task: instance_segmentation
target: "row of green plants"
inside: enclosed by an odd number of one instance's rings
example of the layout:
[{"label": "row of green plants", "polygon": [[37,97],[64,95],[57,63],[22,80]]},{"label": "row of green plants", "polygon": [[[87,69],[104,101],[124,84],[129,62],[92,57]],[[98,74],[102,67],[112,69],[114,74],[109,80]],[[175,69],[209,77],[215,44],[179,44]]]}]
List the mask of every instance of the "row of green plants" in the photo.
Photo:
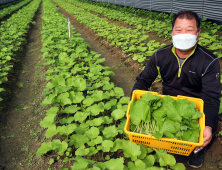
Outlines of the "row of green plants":
[{"label": "row of green plants", "polygon": [[[9,81],[8,79],[9,77],[13,72],[13,64],[20,60],[20,58],[18,58],[18,54],[22,51],[24,50],[24,45],[26,44],[28,31],[30,30],[31,24],[36,24],[33,20],[35,13],[39,7],[41,0],[33,0],[32,2],[11,16],[7,21],[3,21],[0,28],[0,35],[1,33],[0,42],[0,84],[1,86]],[[5,89],[4,88],[0,88],[0,92],[5,91]],[[0,102],[4,99],[0,97]]]},{"label": "row of green plants", "polygon": [[[162,21],[169,20],[173,21],[174,14],[172,13],[157,12],[148,10],[131,7],[124,6],[124,7],[118,5],[107,3],[102,2],[98,2],[87,0],[80,0],[78,1],[84,2],[98,6],[105,7],[109,9],[115,9],[118,11],[120,11],[126,13],[130,13],[135,14],[138,16],[148,17],[152,19],[157,19]],[[218,31],[222,31],[222,29],[221,25],[211,21],[208,21],[207,18],[202,18],[201,28],[205,29],[209,29],[212,30],[217,29]],[[215,32],[214,30],[212,33]]]},{"label": "row of green plants", "polygon": [[59,6],[63,7],[64,9],[76,18],[79,22],[84,24],[89,28],[93,29],[95,33],[96,33],[100,36],[107,39],[110,43],[110,45],[114,45],[121,48],[125,52],[135,60],[142,64],[143,65],[145,65],[149,57],[157,50],[164,46],[165,46],[165,43],[161,44],[158,42],[149,39],[149,35],[146,35],[144,31],[140,32],[139,28],[134,30],[132,29],[118,26],[104,18],[101,18],[83,9],[69,3],[67,3],[63,1],[56,1],[58,0],[54,1],[57,2]]},{"label": "row of green plants", "polygon": [[24,0],[14,5],[12,5],[6,8],[3,8],[0,12],[0,20],[7,15],[11,15],[10,14],[18,9],[24,5],[25,5],[32,0]]},{"label": "row of green plants", "polygon": [[[127,24],[135,27],[135,29],[140,29],[147,32],[155,32],[159,37],[171,40],[172,26],[172,24],[173,14],[169,15],[167,18],[168,14],[154,12],[154,13],[154,14],[150,16],[153,12],[149,11],[147,11],[147,17],[142,17],[134,13],[123,11],[125,10],[119,10],[123,7],[119,7],[116,9],[110,8],[99,6],[97,6],[104,3],[98,2],[94,2],[87,0],[67,0],[67,1],[79,6],[90,11],[97,12],[97,13],[107,17],[108,18],[127,23]],[[222,25],[219,25],[215,23],[211,24],[208,22],[201,22],[201,27],[205,28],[202,34],[201,32],[201,36],[198,43],[214,53],[218,58],[222,58],[222,40],[221,42],[222,37],[219,35],[219,31],[222,31]],[[109,6],[113,6],[113,4],[111,5],[106,5],[109,7]],[[205,17],[202,21],[206,21]],[[128,9],[124,7],[123,9]],[[153,17],[156,15],[158,17]]]},{"label": "row of green plants", "polygon": [[0,10],[4,8],[6,8],[12,5],[14,5],[22,1],[23,0],[16,0],[18,1],[13,1],[9,3],[1,4],[0,6]]},{"label": "row of green plants", "polygon": [[123,12],[119,10],[107,8],[105,7],[101,7],[97,5],[90,4],[91,1],[70,0],[69,0],[66,1],[69,2],[70,2],[78,6],[88,10],[91,11],[95,12],[104,16],[111,19],[124,22],[131,26],[135,27],[135,29],[137,29],[142,30],[148,32],[152,32],[150,31],[156,32],[159,37],[168,38],[168,40],[171,36],[171,34],[170,34],[172,30],[171,25],[171,19],[166,19],[163,21],[147,17],[141,17],[133,13],[129,13]]},{"label": "row of green plants", "polygon": [[[110,81],[110,76],[114,75],[110,67],[100,65],[105,59],[99,57],[101,55],[89,49],[91,48],[79,34],[73,31],[70,43],[67,25],[67,20],[50,0],[43,0],[43,7],[42,39],[43,47],[41,51],[46,62],[44,65],[49,65],[46,79],[48,82],[44,91],[46,96],[41,105],[47,105],[52,107],[46,111],[46,117],[39,123],[42,127],[47,128],[45,135],[47,142],[42,143],[37,152],[37,156],[46,155],[53,151],[53,153],[49,162],[51,165],[55,161],[61,159],[66,163],[74,161],[70,168],[73,170],[83,170],[87,169],[98,170],[134,170],[138,169],[151,170],[165,170],[164,167],[181,170],[186,169],[182,163],[176,163],[175,158],[164,150],[153,150],[142,145],[138,145],[129,141],[123,130],[126,121],[125,115],[129,101],[129,97],[125,97],[123,90]],[[163,167],[153,166],[156,163]],[[68,168],[61,168],[64,170],[70,169]],[[75,28],[71,26],[72,31]],[[62,3],[61,0],[56,2]]]}]

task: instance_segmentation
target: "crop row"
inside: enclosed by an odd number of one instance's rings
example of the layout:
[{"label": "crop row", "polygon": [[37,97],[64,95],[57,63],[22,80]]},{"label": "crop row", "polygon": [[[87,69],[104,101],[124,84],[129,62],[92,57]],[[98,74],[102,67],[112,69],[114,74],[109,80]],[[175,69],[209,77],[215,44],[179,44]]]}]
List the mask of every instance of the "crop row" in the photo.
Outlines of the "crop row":
[{"label": "crop row", "polygon": [[[23,50],[23,46],[26,44],[26,40],[27,34],[30,28],[30,25],[36,23],[31,21],[33,20],[33,19],[41,1],[42,0],[34,0],[28,5],[23,8],[16,13],[11,16],[7,21],[3,21],[0,28],[0,35],[1,33],[0,42],[0,48],[1,46],[0,55],[0,66],[1,64],[0,73],[0,85],[8,81],[8,75],[12,69],[13,68],[13,64],[19,60],[17,56],[18,53]],[[0,92],[4,91],[4,88],[0,88]],[[4,99],[0,98],[0,101]]]},{"label": "crop row", "polygon": [[56,0],[55,3],[56,2],[68,12],[72,15],[81,23],[85,24],[87,27],[92,29],[100,36],[107,39],[111,44],[109,45],[115,45],[122,48],[124,52],[128,53],[129,56],[132,56],[133,60],[136,60],[143,65],[145,65],[147,60],[149,59],[148,57],[152,55],[154,51],[159,49],[159,48],[164,46],[166,44],[160,44],[159,42],[155,42],[155,40],[152,40],[148,39],[149,35],[144,35],[146,34],[142,31],[141,33],[139,28],[134,30],[132,29],[118,26],[115,24],[110,22],[106,19],[105,18],[101,18],[81,8],[79,8],[74,5],[67,3],[63,1]]},{"label": "crop row", "polygon": [[[119,10],[113,9],[108,8],[96,5],[91,5],[92,1],[86,0],[66,0],[69,2],[81,7],[90,11],[92,11],[105,16],[108,18],[124,22],[130,25],[135,27],[136,29],[140,29],[144,30],[148,32],[154,32],[160,37],[168,39],[171,39],[172,25],[172,17],[164,17],[167,15],[163,15],[162,19],[158,17],[157,19],[153,18],[153,16],[149,17],[150,16],[150,12],[149,11],[147,17],[142,17],[130,12],[123,12]],[[218,25],[215,23],[212,25],[208,23],[203,22],[202,21],[201,26],[205,28],[204,32],[202,33],[200,38],[199,40],[199,44],[212,51],[218,58],[222,58],[222,43],[221,41],[222,37],[218,35],[218,31],[222,29],[222,25]],[[100,3],[95,3],[98,4],[102,4]],[[93,4],[95,4],[94,1]]]},{"label": "crop row", "polygon": [[[79,1],[91,4],[98,6],[105,7],[109,9],[114,9],[118,11],[120,11],[124,13],[128,13],[135,14],[138,16],[143,16],[147,17],[151,19],[163,21],[167,21],[165,20],[172,22],[174,15],[173,13],[169,14],[161,12],[156,12],[148,10],[138,9],[140,8],[128,7],[127,6],[123,7],[115,4],[106,3],[102,2],[98,2],[87,0],[79,0]],[[222,27],[221,24],[212,23],[211,21],[207,21],[207,18],[202,18],[201,27],[202,28],[207,30],[213,34],[218,31],[222,31]]]},{"label": "crop row", "polygon": [[71,44],[68,37],[67,21],[50,0],[43,0],[44,4],[43,13],[42,39],[43,45],[42,52],[43,56],[46,61],[45,65],[49,65],[46,79],[48,82],[45,89],[46,97],[42,103],[44,105],[51,105],[50,109],[46,111],[46,117],[39,123],[42,127],[47,128],[45,135],[49,142],[44,142],[38,150],[37,157],[46,154],[50,151],[54,151],[57,155],[50,159],[51,164],[57,159],[63,159],[64,162],[75,160],[71,170],[83,170],[87,169],[98,170],[112,170],[117,169],[121,170],[136,169],[143,169],[152,170],[165,168],[152,167],[155,162],[159,162],[161,166],[166,166],[170,165],[172,169],[185,169],[184,165],[176,162],[175,158],[164,151],[154,151],[142,145],[137,145],[125,139],[123,129],[125,122],[124,118],[129,100],[129,97],[125,97],[122,88],[116,87],[109,77],[114,74],[109,67],[105,67],[99,64],[106,59],[98,57],[101,56],[90,49],[90,46],[81,38],[79,34],[73,31],[72,35]]},{"label": "crop row", "polygon": [[0,15],[0,19],[1,19],[7,15],[11,14],[12,12],[18,9],[24,5],[31,1],[32,0],[24,0],[14,5],[12,5],[8,7],[1,10]]},{"label": "crop row", "polygon": [[124,22],[138,29],[141,29],[146,31],[149,32],[153,31],[156,32],[159,37],[168,38],[169,38],[172,36],[168,33],[170,33],[172,29],[171,26],[171,20],[168,20],[164,22],[159,20],[152,19],[148,17],[141,17],[137,15],[132,13],[128,13],[122,12],[118,10],[114,9],[110,9],[103,7],[98,6],[96,5],[92,5],[88,3],[83,3],[88,1],[86,1],[72,0],[68,0],[66,1],[74,4],[90,11],[92,11],[107,17],[108,18]]}]

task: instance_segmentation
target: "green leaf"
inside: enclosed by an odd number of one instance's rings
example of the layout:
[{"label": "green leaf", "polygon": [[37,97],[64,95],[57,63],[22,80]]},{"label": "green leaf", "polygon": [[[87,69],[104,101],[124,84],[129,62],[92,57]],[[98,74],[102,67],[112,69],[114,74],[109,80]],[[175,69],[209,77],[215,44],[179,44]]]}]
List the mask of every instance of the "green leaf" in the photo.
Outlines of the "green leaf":
[{"label": "green leaf", "polygon": [[173,170],[185,170],[186,168],[183,163],[177,163],[173,166],[171,166],[169,167]]},{"label": "green leaf", "polygon": [[121,98],[119,97],[124,96],[124,92],[122,88],[118,87],[116,87],[114,89],[116,99],[117,98]]},{"label": "green leaf", "polygon": [[86,111],[89,111],[92,116],[95,116],[99,114],[99,113],[104,111],[104,109],[100,108],[99,105],[95,104],[91,106],[86,109]]},{"label": "green leaf", "polygon": [[103,101],[101,100],[105,99],[105,95],[104,95],[103,91],[97,91],[93,96],[94,101]]},{"label": "green leaf", "polygon": [[157,139],[161,139],[163,137],[163,133],[161,132],[156,132],[154,135],[155,138]]},{"label": "green leaf", "polygon": [[158,167],[149,167],[145,169],[148,170],[165,170],[167,169],[160,167],[162,168]]},{"label": "green leaf", "polygon": [[124,133],[124,129],[126,122],[126,118],[122,119],[121,118],[121,122],[118,126],[118,131],[121,135],[122,134]]},{"label": "green leaf", "polygon": [[77,87],[78,91],[84,91],[86,88],[86,80],[82,78],[78,78],[73,81],[75,82],[73,82],[75,87]]},{"label": "green leaf", "polygon": [[67,87],[74,86],[73,78],[68,78],[66,81],[66,85],[69,86]]},{"label": "green leaf", "polygon": [[113,147],[109,150],[112,152],[115,152],[120,149],[122,149],[123,145],[122,147],[122,140],[118,138],[114,141]]},{"label": "green leaf", "polygon": [[123,162],[124,164],[124,159],[122,158],[118,158],[116,159],[110,159],[110,160],[106,162],[105,161],[103,165],[109,170],[123,170],[124,167]]},{"label": "green leaf", "polygon": [[60,135],[64,135],[63,134],[67,136],[72,133],[74,132],[74,131],[77,127],[78,126],[74,123],[72,124],[70,124],[66,126],[65,125],[63,126],[59,126],[57,127],[57,131],[58,131]]},{"label": "green leaf", "polygon": [[102,144],[103,150],[102,148],[103,152],[109,152],[110,150],[111,147],[112,149],[114,142],[110,140],[104,140],[103,142],[102,140]]},{"label": "green leaf", "polygon": [[180,115],[179,110],[178,112],[178,107],[176,106],[176,102],[175,101],[173,102],[168,104],[166,111],[167,111],[167,115],[169,119],[179,123],[181,122],[182,118]]},{"label": "green leaf", "polygon": [[80,146],[75,152],[75,156],[76,155],[79,156],[77,155],[82,156],[86,156],[89,152],[89,148],[85,148],[85,145]]},{"label": "green leaf", "polygon": [[70,135],[70,139],[69,146],[72,146],[73,145],[77,148],[83,145],[89,141],[88,137],[84,136],[86,135],[75,134],[71,136]]},{"label": "green leaf", "polygon": [[108,155],[106,155],[105,160],[110,160],[110,156]]},{"label": "green leaf", "polygon": [[141,144],[139,144],[141,153],[139,157],[137,158],[139,159],[143,159],[147,154],[147,147]]},{"label": "green leaf", "polygon": [[52,158],[50,158],[49,163],[51,166],[54,162],[54,159]]},{"label": "green leaf", "polygon": [[47,130],[45,134],[46,138],[49,138],[57,134],[58,132],[56,128],[56,125],[54,124],[50,124],[52,125],[49,125]]},{"label": "green leaf", "polygon": [[141,155],[140,146],[130,141],[123,140],[123,152],[125,156],[125,157],[130,158],[131,158],[132,161],[134,161],[138,158],[137,157]]},{"label": "green leaf", "polygon": [[[135,98],[132,103],[130,108],[130,112],[129,112],[132,123],[138,126],[142,120],[145,120],[148,112],[150,110],[150,106],[145,102],[144,101],[142,98],[138,99],[136,102]],[[139,113],[141,114],[138,114]]]},{"label": "green leaf", "polygon": [[57,93],[52,93],[54,94],[50,94],[47,96],[46,97],[42,103],[40,104],[43,105],[51,105],[52,104],[52,100],[57,96]]},{"label": "green leaf", "polygon": [[166,154],[167,154],[166,150],[160,150],[154,149],[156,153],[158,160]]},{"label": "green leaf", "polygon": [[85,119],[91,114],[88,112],[76,112],[75,116],[74,114],[74,119],[75,121],[79,121],[80,123],[84,121],[85,121]]},{"label": "green leaf", "polygon": [[126,112],[121,109],[117,109],[115,110],[111,113],[111,116],[116,120],[123,118],[126,113],[124,113]]},{"label": "green leaf", "polygon": [[61,102],[61,106],[68,105],[66,104],[71,104],[72,103],[70,99],[69,98],[69,94],[67,91],[66,93],[62,93],[58,96],[56,101],[59,102]]},{"label": "green leaf", "polygon": [[139,169],[143,170],[142,169],[144,170],[146,166],[144,162],[141,160],[137,159],[135,162],[135,164],[134,164],[131,162],[128,163],[128,168],[129,166],[130,170],[141,170]]},{"label": "green leaf", "polygon": [[92,126],[99,126],[104,122],[103,118],[99,117],[100,118],[95,118],[91,120],[88,121],[90,121],[89,125]]},{"label": "green leaf", "polygon": [[18,86],[19,88],[23,88],[24,87],[22,82],[19,82]]},{"label": "green leaf", "polygon": [[198,143],[199,139],[200,132],[198,131],[200,130],[192,130],[192,133],[190,137],[187,141]]},{"label": "green leaf", "polygon": [[75,160],[75,161],[72,167],[70,168],[78,170],[82,169],[86,169],[87,168],[89,164],[94,164],[95,162],[96,161],[89,160],[84,158],[80,156],[76,156],[73,160]]},{"label": "green leaf", "polygon": [[36,154],[37,157],[41,156],[41,155],[45,154],[49,151],[52,150],[52,142],[43,142],[39,149],[38,150]]},{"label": "green leaf", "polygon": [[196,106],[195,102],[190,101],[186,99],[179,99],[175,101],[176,105],[178,111],[181,116],[188,119],[191,118],[195,111]]},{"label": "green leaf", "polygon": [[88,95],[84,101],[83,99],[83,104],[87,106],[89,106],[93,104],[94,102],[93,98],[89,96]]},{"label": "green leaf", "polygon": [[99,144],[102,143],[103,139],[101,136],[97,136],[97,138],[90,140],[92,141],[90,141],[86,143],[90,146],[94,146]]},{"label": "green leaf", "polygon": [[76,163],[75,161],[72,167],[71,165],[71,170],[84,170],[88,168],[88,163],[83,161],[78,162],[77,160]]},{"label": "green leaf", "polygon": [[118,134],[118,130],[114,124],[113,126],[105,127],[103,131],[102,131],[104,136],[107,138],[114,137]]},{"label": "green leaf", "polygon": [[65,109],[60,111],[60,113],[74,114],[75,113],[81,108],[76,106],[78,105],[72,105],[65,108]]},{"label": "green leaf", "polygon": [[107,76],[111,77],[109,76],[114,76],[116,74],[112,71],[105,71],[104,70],[103,75]]},{"label": "green leaf", "polygon": [[65,86],[65,80],[62,75],[56,75],[52,80],[52,84],[54,87],[61,86]]},{"label": "green leaf", "polygon": [[73,103],[81,103],[81,102],[84,98],[84,97],[82,92],[77,92],[73,101]]},{"label": "green leaf", "polygon": [[110,90],[114,88],[114,84],[112,83],[108,83],[110,84],[107,84],[103,86],[103,90]]},{"label": "green leaf", "polygon": [[128,104],[130,101],[130,97],[123,97],[118,101],[123,104]]},{"label": "green leaf", "polygon": [[69,93],[69,97],[72,103],[74,103],[75,95],[74,91],[70,91]]},{"label": "green leaf", "polygon": [[[169,154],[165,154],[162,158],[164,162],[163,163],[160,157],[160,166],[164,166],[168,165],[173,166],[176,164],[176,159],[174,158],[175,157]],[[167,165],[164,165],[165,164]]]},{"label": "green leaf", "polygon": [[105,121],[101,124],[109,124],[113,122],[113,119],[108,117],[109,116],[102,116],[101,118]]},{"label": "green leaf", "polygon": [[68,146],[67,142],[63,141],[62,142],[58,139],[57,139],[53,141],[52,144],[52,149],[54,150],[58,150],[58,153],[61,157],[63,155],[66,150],[67,150]]},{"label": "green leaf", "polygon": [[88,129],[89,125],[85,123],[83,123],[79,125],[80,126],[75,129],[76,134],[84,134]]},{"label": "green leaf", "polygon": [[58,109],[57,107],[53,107],[51,108],[47,111],[45,112],[47,112],[47,116],[41,121],[40,120],[40,125],[45,128],[49,127],[50,125],[54,124],[54,121],[57,115]]},{"label": "green leaf", "polygon": [[153,155],[149,155],[147,156],[142,160],[146,165],[148,167],[152,167],[154,165],[155,161],[155,157]]},{"label": "green leaf", "polygon": [[89,139],[93,139],[97,137],[99,134],[100,133],[98,128],[94,127],[91,127],[87,132],[86,130],[85,134]]},{"label": "green leaf", "polygon": [[95,155],[98,151],[99,150],[94,148],[96,147],[90,147],[89,150],[89,154],[88,152],[87,156]]}]

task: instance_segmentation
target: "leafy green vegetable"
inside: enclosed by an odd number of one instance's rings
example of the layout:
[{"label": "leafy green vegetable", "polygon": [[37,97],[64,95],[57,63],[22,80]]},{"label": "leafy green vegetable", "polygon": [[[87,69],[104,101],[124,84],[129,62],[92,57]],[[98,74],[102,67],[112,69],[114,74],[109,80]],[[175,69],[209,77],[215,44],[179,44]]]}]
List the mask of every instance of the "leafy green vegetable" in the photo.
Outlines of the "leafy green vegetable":
[{"label": "leafy green vegetable", "polygon": [[173,100],[173,97],[167,96],[161,98],[148,92],[149,93],[145,93],[139,100],[134,99],[131,105],[129,114],[131,119],[132,124],[130,129],[135,132],[154,135],[155,138],[160,139],[163,137],[170,138],[176,138],[180,140],[184,140],[194,142],[198,142],[200,131],[200,126],[197,119],[203,115],[196,108],[196,104],[186,99]]},{"label": "leafy green vegetable", "polygon": [[123,140],[123,152],[125,156],[125,157],[130,158],[131,158],[132,161],[134,161],[138,158],[137,157],[141,155],[140,146],[134,143],[129,141]]},{"label": "leafy green vegetable", "polygon": [[122,158],[119,158],[115,159],[111,159],[108,161],[104,163],[104,166],[109,170],[118,170],[116,169],[120,170],[123,170],[124,166],[123,165],[124,159]]}]

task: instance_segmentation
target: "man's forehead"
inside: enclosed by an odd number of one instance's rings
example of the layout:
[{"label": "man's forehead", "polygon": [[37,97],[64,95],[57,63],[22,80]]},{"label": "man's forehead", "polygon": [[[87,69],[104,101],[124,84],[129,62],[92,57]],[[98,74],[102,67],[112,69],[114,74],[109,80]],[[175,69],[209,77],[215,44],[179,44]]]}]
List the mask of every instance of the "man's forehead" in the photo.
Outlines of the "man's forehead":
[{"label": "man's forehead", "polygon": [[178,18],[175,20],[175,24],[177,22],[192,22],[190,23],[195,22],[196,24],[196,22],[195,18],[190,19],[184,18]]},{"label": "man's forehead", "polygon": [[184,19],[178,18],[175,20],[175,26],[177,27],[182,25],[180,24],[186,24],[188,28],[189,27],[195,27],[196,25],[196,20],[194,19],[190,19],[182,18]]},{"label": "man's forehead", "polygon": [[[177,26],[174,28],[182,28],[182,26]],[[187,27],[194,28],[196,27],[189,25],[191,26],[187,26]]]}]

